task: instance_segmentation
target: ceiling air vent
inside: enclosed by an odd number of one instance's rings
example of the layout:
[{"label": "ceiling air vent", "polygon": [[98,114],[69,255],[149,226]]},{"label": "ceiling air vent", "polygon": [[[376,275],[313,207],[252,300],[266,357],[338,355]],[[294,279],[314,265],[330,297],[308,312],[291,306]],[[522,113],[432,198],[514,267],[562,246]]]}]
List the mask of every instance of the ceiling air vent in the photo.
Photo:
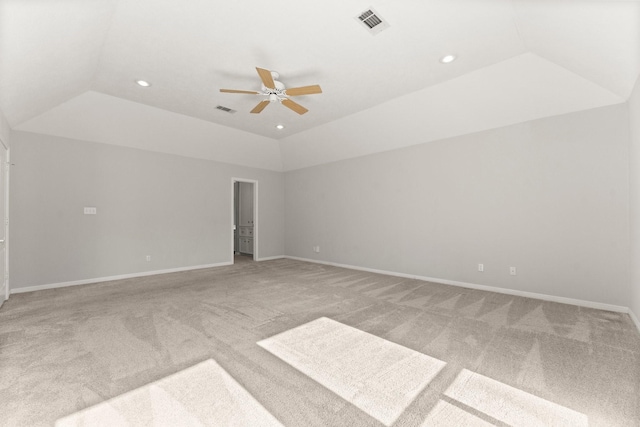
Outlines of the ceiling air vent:
[{"label": "ceiling air vent", "polygon": [[357,16],[356,19],[372,34],[376,34],[389,27],[388,22],[383,19],[373,8],[369,8]]},{"label": "ceiling air vent", "polygon": [[237,111],[230,108],[219,105],[215,107],[217,108],[216,109],[232,114],[236,112]]}]

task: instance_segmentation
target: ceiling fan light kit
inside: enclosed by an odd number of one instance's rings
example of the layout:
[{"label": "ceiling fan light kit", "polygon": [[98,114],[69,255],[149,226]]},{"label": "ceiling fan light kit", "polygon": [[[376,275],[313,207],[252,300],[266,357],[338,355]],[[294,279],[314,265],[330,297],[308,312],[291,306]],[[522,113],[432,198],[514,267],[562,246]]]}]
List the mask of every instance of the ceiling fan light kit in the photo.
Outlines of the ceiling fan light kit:
[{"label": "ceiling fan light kit", "polygon": [[278,102],[295,112],[301,115],[306,113],[309,110],[289,98],[289,97],[323,93],[319,85],[315,85],[286,89],[284,84],[276,79],[280,78],[277,72],[255,67],[262,82],[261,91],[253,91],[229,89],[220,89],[220,92],[227,93],[233,93],[259,95],[268,97],[256,106],[250,112],[256,114],[262,112],[270,102]]}]

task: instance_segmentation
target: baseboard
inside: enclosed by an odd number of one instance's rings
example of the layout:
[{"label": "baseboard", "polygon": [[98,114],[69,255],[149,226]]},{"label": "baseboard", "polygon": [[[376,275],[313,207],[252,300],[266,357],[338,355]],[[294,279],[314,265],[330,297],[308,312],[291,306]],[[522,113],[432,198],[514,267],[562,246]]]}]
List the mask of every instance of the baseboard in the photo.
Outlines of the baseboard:
[{"label": "baseboard", "polygon": [[278,255],[280,256],[276,256],[257,258],[256,261],[267,261],[271,260],[282,259],[286,257],[282,255]]},{"label": "baseboard", "polygon": [[[557,296],[515,290],[470,283],[430,277],[375,269],[344,264],[330,262],[291,256],[284,256],[284,258],[333,266],[374,273],[419,280],[473,289],[499,293],[536,299],[573,305],[616,312],[627,313],[632,313],[628,307],[575,299]],[[637,317],[634,321],[638,326]]]},{"label": "baseboard", "polygon": [[53,289],[79,285],[92,284],[110,281],[156,275],[194,270],[232,265],[232,261],[212,264],[184,267],[169,269],[150,271],[138,273],[120,275],[95,278],[75,281],[63,282],[41,285],[22,287],[10,290],[11,295],[12,294],[31,292],[42,290]]}]

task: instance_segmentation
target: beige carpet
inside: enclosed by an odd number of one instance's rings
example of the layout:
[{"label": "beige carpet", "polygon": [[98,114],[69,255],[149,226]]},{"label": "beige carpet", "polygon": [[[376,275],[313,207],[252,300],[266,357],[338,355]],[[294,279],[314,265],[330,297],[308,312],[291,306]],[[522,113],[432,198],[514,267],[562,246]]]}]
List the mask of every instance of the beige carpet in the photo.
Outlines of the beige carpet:
[{"label": "beige carpet", "polygon": [[208,360],[145,386],[56,421],[55,427],[71,427],[92,426],[99,427],[156,426],[169,427],[230,426],[247,427],[251,426],[282,427],[280,423],[225,371],[214,360]]},{"label": "beige carpet", "polygon": [[[225,425],[239,406],[285,426],[312,426],[551,425],[640,426],[640,336],[627,315],[288,260],[245,262],[232,266],[15,295],[0,309],[0,426],[40,426],[81,420],[96,408],[116,408],[128,399],[138,417],[155,407],[135,400],[153,391],[157,408],[170,408],[164,419],[182,414],[204,425]],[[210,386],[227,396],[237,396],[220,406],[231,412],[203,412],[208,397],[223,402]],[[405,371],[393,369],[394,363],[405,364],[417,375],[409,381]],[[205,366],[209,373],[194,375],[204,381],[181,381]],[[312,339],[308,325],[317,327],[317,340]],[[359,341],[366,350],[354,351]]]}]

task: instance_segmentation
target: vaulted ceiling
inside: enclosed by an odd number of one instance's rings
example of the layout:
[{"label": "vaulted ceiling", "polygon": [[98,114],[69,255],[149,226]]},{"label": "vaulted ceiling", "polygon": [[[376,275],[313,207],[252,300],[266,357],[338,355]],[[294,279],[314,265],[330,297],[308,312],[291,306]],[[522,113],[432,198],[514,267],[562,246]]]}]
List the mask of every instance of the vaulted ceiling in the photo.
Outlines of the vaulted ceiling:
[{"label": "vaulted ceiling", "polygon": [[[340,1],[246,0],[239,2],[212,0],[173,1],[165,0],[0,0],[0,107],[12,128],[281,170],[293,169],[549,116],[625,102],[640,73],[640,0],[416,0]],[[323,93],[295,98],[310,111],[302,116],[280,105],[270,105],[260,114],[249,114],[261,97],[218,92],[220,88],[261,90],[255,66],[277,71],[288,88],[320,83]],[[372,6],[390,26],[373,36],[355,17]],[[447,53],[458,58],[447,65],[439,61]],[[137,78],[151,82],[147,89],[136,85]],[[219,104],[237,111],[232,114],[216,109]]]}]

